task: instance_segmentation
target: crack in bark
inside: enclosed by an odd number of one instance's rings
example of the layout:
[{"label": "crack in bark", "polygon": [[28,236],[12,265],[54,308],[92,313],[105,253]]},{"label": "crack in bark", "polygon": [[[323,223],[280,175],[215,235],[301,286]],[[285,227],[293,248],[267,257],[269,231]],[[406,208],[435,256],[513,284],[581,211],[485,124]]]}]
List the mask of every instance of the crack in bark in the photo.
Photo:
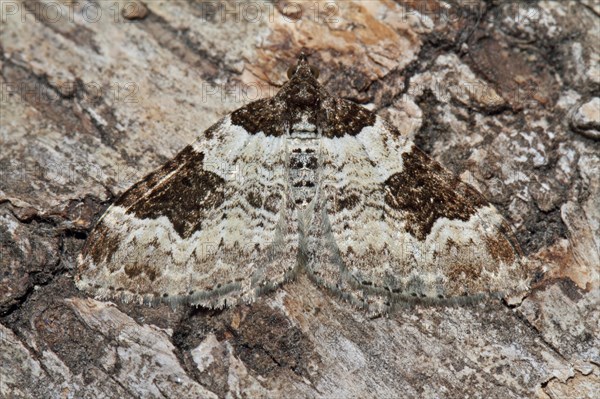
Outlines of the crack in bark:
[{"label": "crack in bark", "polygon": [[561,353],[559,349],[545,339],[541,331],[534,325],[522,314],[516,311],[522,305],[520,305],[514,309],[511,309],[513,314],[529,329],[534,332],[535,336],[539,338],[541,342],[542,342],[553,352],[561,359],[571,366],[573,364]]},{"label": "crack in bark", "polygon": [[[41,76],[32,71],[26,63],[5,56],[3,49],[0,46],[0,59],[3,64],[0,74],[8,84],[15,82],[6,72],[13,67],[13,72],[26,77],[16,80],[16,82],[25,82],[30,86],[35,82],[61,101],[57,101],[50,99],[42,99],[40,90],[27,90],[26,93],[31,94],[35,92],[35,96],[17,94],[32,107],[36,109],[58,125],[74,131],[87,125],[81,121],[81,116],[73,112],[73,108],[66,105],[70,104],[78,106],[89,120],[93,127],[92,131],[87,132],[100,138],[101,142],[112,149],[116,149],[115,143],[110,134],[112,128],[108,128],[99,123],[91,112],[89,107],[84,106],[82,93],[89,94],[80,79],[76,79],[73,91],[68,94],[63,93],[57,86],[51,83],[47,75]],[[108,112],[98,112],[104,119],[108,119],[107,125],[112,126],[116,125],[115,111],[103,101],[102,105],[106,106]]]}]

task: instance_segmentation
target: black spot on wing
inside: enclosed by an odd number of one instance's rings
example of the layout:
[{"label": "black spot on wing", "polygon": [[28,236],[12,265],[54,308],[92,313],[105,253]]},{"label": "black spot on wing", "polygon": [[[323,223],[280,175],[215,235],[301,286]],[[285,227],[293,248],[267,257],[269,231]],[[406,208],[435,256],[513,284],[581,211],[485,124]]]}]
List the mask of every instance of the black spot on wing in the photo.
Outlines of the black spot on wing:
[{"label": "black spot on wing", "polygon": [[359,196],[353,193],[345,195],[341,194],[335,204],[336,206],[335,208],[336,212],[340,212],[346,209],[351,210],[359,204],[361,200]]},{"label": "black spot on wing", "polygon": [[191,146],[187,146],[174,158],[139,182],[121,196],[114,204],[126,208],[127,212],[141,219],[155,219],[161,216],[165,216],[170,220],[178,234],[184,238],[188,238],[196,231],[201,229],[203,220],[209,210],[220,206],[224,200],[224,180],[217,175],[203,169],[204,154],[194,151]]},{"label": "black spot on wing", "polygon": [[283,198],[281,194],[277,192],[274,192],[267,195],[264,202],[264,209],[268,211],[269,212],[274,214],[278,212],[280,207],[283,200]]},{"label": "black spot on wing", "polygon": [[468,220],[480,208],[488,204],[481,194],[430,158],[415,146],[412,151],[407,152],[402,155],[403,163],[403,171],[393,175],[384,182],[385,202],[387,206],[404,212],[407,231],[419,240],[424,240],[431,230],[436,220],[443,217],[450,219]]}]

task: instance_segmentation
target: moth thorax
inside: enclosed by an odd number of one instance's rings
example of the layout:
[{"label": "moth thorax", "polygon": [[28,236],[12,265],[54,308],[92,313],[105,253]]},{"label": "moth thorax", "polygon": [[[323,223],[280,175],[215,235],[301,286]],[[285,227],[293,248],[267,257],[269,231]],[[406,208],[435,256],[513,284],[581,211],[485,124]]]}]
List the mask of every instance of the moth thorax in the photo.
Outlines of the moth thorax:
[{"label": "moth thorax", "polygon": [[319,171],[319,141],[316,137],[314,132],[293,132],[289,141],[289,162],[288,166],[290,185],[295,206],[304,209],[308,206],[315,196],[317,190],[317,186]]},{"label": "moth thorax", "polygon": [[315,126],[316,120],[314,112],[300,112],[293,117],[293,122],[291,132],[292,137],[297,136],[310,137],[315,135],[317,131],[316,124]]}]

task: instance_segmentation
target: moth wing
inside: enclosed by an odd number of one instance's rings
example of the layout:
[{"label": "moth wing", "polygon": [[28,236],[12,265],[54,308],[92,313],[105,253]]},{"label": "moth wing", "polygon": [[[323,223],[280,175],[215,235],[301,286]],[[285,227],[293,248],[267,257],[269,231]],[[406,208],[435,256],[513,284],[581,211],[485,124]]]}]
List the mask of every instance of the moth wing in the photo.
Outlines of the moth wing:
[{"label": "moth wing", "polygon": [[243,128],[232,123],[230,115],[205,132],[196,142],[182,150],[177,156],[130,188],[109,208],[91,233],[79,259],[77,286],[100,297],[121,296],[124,300],[186,302],[211,307],[229,306],[241,301],[250,302],[263,291],[274,288],[290,276],[297,264],[297,223],[290,207],[286,181],[285,136],[267,137],[261,132],[250,134]]},{"label": "moth wing", "polygon": [[411,301],[416,297],[420,301],[452,301],[456,298],[472,298],[488,293],[500,293],[526,287],[527,281],[518,244],[502,216],[481,194],[430,158],[378,116],[373,125],[363,127],[358,134],[322,139],[321,148],[322,178],[312,217],[312,225],[307,252],[308,269],[317,282],[355,303],[376,308],[386,308],[394,301]]}]

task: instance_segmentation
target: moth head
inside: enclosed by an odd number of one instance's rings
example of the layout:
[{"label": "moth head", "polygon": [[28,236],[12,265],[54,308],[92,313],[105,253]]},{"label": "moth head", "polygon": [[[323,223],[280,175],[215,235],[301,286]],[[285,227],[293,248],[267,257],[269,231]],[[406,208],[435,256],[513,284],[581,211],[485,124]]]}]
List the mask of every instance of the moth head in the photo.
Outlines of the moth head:
[{"label": "moth head", "polygon": [[289,67],[287,71],[287,75],[288,79],[292,79],[292,77],[298,74],[309,74],[316,79],[317,79],[319,75],[319,71],[315,66],[309,65],[308,61],[308,57],[305,52],[302,52],[298,58],[297,64]]}]

